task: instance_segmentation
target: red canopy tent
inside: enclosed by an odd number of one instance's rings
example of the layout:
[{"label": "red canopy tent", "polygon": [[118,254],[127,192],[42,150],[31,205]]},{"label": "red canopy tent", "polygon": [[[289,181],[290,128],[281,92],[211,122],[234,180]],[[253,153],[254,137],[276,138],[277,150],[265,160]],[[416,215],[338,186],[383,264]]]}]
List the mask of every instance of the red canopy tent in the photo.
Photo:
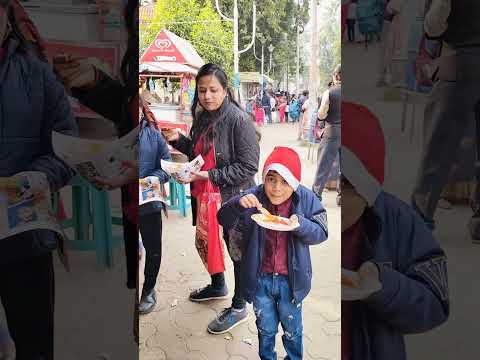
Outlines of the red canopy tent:
[{"label": "red canopy tent", "polygon": [[187,74],[196,75],[199,69],[204,63],[203,59],[200,57],[194,47],[186,40],[169,31],[164,29],[159,32],[155,39],[140,58],[140,73],[157,74]]},{"label": "red canopy tent", "polygon": [[180,126],[179,122],[191,123],[191,119],[190,106],[192,97],[189,93],[189,88],[194,87],[194,78],[197,73],[199,68],[204,65],[204,62],[195,49],[188,41],[165,29],[159,32],[154,40],[143,54],[140,59],[139,69],[140,77],[152,77],[163,78],[180,82],[180,104],[151,104],[151,109],[155,116],[160,126],[168,127],[167,122],[174,122]]}]

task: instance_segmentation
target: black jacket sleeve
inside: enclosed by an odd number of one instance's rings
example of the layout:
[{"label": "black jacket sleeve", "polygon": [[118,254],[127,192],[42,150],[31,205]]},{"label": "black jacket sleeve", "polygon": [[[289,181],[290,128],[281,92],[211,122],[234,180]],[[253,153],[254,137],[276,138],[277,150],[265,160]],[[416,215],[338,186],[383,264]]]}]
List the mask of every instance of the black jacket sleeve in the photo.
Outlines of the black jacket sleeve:
[{"label": "black jacket sleeve", "polygon": [[256,132],[253,123],[243,118],[239,118],[233,130],[234,144],[234,149],[235,159],[230,164],[220,168],[214,168],[209,170],[209,177],[213,184],[219,186],[236,186],[244,183],[246,179],[254,177],[258,170],[260,149]]},{"label": "black jacket sleeve", "polygon": [[84,105],[106,118],[116,123],[120,122],[124,115],[124,110],[123,103],[126,98],[126,91],[124,86],[117,80],[111,78],[106,74],[100,71],[100,77],[98,82],[94,87],[87,89],[72,89],[72,95],[80,101]]}]

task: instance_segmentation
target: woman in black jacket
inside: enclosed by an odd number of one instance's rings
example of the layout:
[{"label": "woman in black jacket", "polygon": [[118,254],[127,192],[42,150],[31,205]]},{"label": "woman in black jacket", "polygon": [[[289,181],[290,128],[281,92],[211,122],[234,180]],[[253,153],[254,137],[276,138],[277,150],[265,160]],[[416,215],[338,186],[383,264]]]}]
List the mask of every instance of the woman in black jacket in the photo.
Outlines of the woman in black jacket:
[{"label": "woman in black jacket", "polygon": [[[200,69],[196,79],[196,86],[194,100],[191,110],[193,118],[193,123],[189,138],[184,136],[175,130],[165,130],[164,135],[176,149],[188,155],[190,160],[201,154],[205,161],[205,165],[200,172],[192,174],[190,181],[192,188],[192,201],[193,223],[196,224],[197,208],[197,200],[203,192],[206,180],[210,180],[213,185],[218,188],[223,202],[245,190],[255,186],[254,177],[258,170],[259,156],[259,145],[257,136],[254,126],[247,113],[241,109],[237,102],[233,98],[228,87],[228,80],[225,72],[216,64],[206,64]],[[220,334],[247,320],[246,302],[239,294],[239,265],[234,261],[235,283],[235,292],[232,302],[232,307],[226,309],[213,321],[208,326],[208,331],[215,334]],[[211,275],[212,283],[201,289],[195,291],[190,294],[190,300],[198,302],[215,299],[224,299],[228,293],[223,272]],[[224,233],[224,238],[228,245],[228,234]]]}]

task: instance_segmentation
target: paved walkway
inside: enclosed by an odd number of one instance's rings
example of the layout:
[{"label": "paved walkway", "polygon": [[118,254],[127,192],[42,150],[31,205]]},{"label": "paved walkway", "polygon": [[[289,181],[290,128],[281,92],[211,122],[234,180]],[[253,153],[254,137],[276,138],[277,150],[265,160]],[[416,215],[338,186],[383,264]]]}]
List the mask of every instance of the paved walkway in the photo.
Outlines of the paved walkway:
[{"label": "paved walkway", "polygon": [[[207,324],[224,308],[230,306],[230,300],[199,304],[190,302],[188,298],[189,291],[208,284],[209,277],[202,264],[194,247],[194,229],[191,225],[191,216],[184,218],[180,217],[177,212],[170,212],[169,219],[164,221],[163,255],[161,271],[157,285],[158,306],[154,312],[140,319],[140,360],[242,360],[258,359],[258,341],[252,305],[248,306],[250,316],[248,322],[223,335],[210,335],[206,330]],[[339,285],[340,261],[340,208],[335,205],[335,193],[325,193],[325,203],[329,217],[330,239],[323,244],[311,248],[313,268],[313,284],[311,293],[304,302],[303,314],[304,320],[304,337],[305,359],[339,359],[340,339],[340,289]],[[261,164],[276,144],[294,147],[300,153],[302,160],[302,179],[304,184],[311,187],[316,166],[314,162],[307,159],[307,147],[300,147],[297,142],[295,128],[289,124],[276,124],[263,127],[261,144],[262,156]],[[226,272],[229,289],[233,292],[233,267],[228,259]],[[277,340],[277,350],[281,359],[285,355],[279,334]]]}]

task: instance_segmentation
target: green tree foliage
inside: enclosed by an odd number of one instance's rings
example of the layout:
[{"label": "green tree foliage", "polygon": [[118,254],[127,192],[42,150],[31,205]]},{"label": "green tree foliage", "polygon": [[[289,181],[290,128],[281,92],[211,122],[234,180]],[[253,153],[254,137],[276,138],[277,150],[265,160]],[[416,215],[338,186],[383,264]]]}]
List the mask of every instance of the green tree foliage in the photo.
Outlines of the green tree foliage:
[{"label": "green tree foliage", "polygon": [[321,0],[322,12],[322,17],[324,20],[320,29],[318,38],[319,42],[319,51],[318,55],[319,61],[319,74],[320,86],[322,87],[330,81],[333,68],[341,62],[341,41],[340,18],[340,0]]},{"label": "green tree foliage", "polygon": [[[276,66],[275,77],[279,79],[283,78],[284,72],[288,61],[290,74],[295,74],[296,44],[296,30],[297,18],[304,24],[308,23],[309,1],[305,0],[300,8],[297,0],[256,0],[257,14],[256,28],[257,34],[255,45],[256,45],[256,56],[260,59],[262,40],[264,43],[265,63],[264,67],[265,71],[268,70],[269,62],[269,53],[267,49],[271,43],[275,48],[272,55],[272,61]],[[252,8],[252,0],[238,0],[239,14],[239,48],[243,49],[250,43],[252,34],[252,23],[253,19]],[[254,58],[252,49],[240,55],[240,71],[260,71],[261,66],[259,61]],[[219,0],[221,9],[224,14],[231,17],[233,13],[233,0]],[[215,0],[211,0],[212,4],[215,5]],[[301,69],[303,72],[303,65]]]}]

